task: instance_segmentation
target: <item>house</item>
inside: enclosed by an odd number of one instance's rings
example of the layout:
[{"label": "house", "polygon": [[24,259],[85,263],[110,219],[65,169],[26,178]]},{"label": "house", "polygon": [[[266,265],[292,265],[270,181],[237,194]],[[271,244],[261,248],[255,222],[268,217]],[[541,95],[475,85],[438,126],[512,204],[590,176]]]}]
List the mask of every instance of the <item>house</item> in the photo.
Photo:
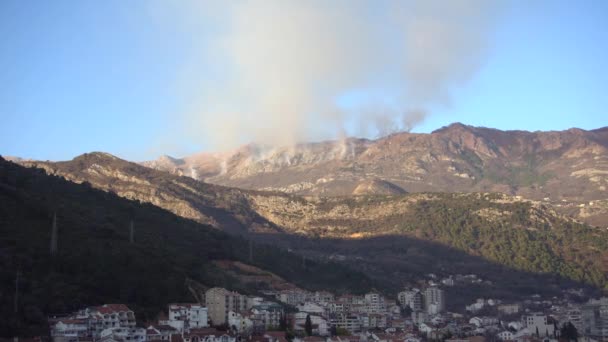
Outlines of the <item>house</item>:
[{"label": "house", "polygon": [[510,341],[514,340],[514,333],[508,330],[505,330],[500,332],[497,335],[500,340],[505,341]]},{"label": "house", "polygon": [[86,314],[89,319],[89,325],[93,339],[101,338],[101,332],[109,328],[116,328],[120,327],[131,328],[135,327],[135,316],[133,311],[123,304],[106,304],[96,307],[86,308]]},{"label": "house", "polygon": [[533,334],[538,337],[555,337],[555,324],[552,322],[550,322],[547,316],[541,313],[534,313],[530,315],[526,315],[522,316],[522,322],[523,326],[527,328]]},{"label": "house", "polygon": [[[184,333],[182,337],[183,342],[236,342],[236,337],[229,334],[225,332],[217,330],[213,328],[194,328],[196,329],[191,329],[188,333]],[[170,342],[174,342],[173,340]]]},{"label": "house", "polygon": [[207,313],[209,318],[214,325],[220,325],[228,322],[228,315],[229,311],[240,312],[247,310],[248,306],[248,297],[233,291],[229,291],[223,288],[219,288],[212,288],[206,291],[205,296],[205,300],[207,307]]},{"label": "house", "polygon": [[[96,340],[101,338],[101,334],[104,330],[114,328],[134,328],[136,323],[134,312],[123,304],[104,304],[103,306],[91,307],[78,311],[67,317],[61,318],[53,318],[49,319],[52,341],[63,342],[79,341],[85,339]],[[106,336],[106,339],[111,339],[113,336]]]},{"label": "house", "polygon": [[196,303],[173,303],[168,306],[169,319],[165,323],[181,332],[189,330],[191,328],[202,328],[208,326],[208,311],[206,307]]},{"label": "house", "polygon": [[235,311],[229,311],[228,318],[228,324],[230,328],[235,330],[240,333],[251,332],[254,328],[254,321],[251,316],[244,313],[243,314],[234,312]]},{"label": "house", "polygon": [[275,328],[280,326],[280,322],[283,316],[284,312],[283,307],[277,303],[271,302],[263,302],[260,304],[252,307],[251,310],[254,319],[257,319],[261,321],[266,329]]},{"label": "house", "polygon": [[141,342],[146,341],[146,329],[142,328],[132,327],[115,327],[104,329],[100,334],[100,338],[96,340],[102,342],[117,341],[130,341]]},{"label": "house", "polygon": [[352,333],[356,333],[361,331],[361,325],[360,320],[358,315],[354,314],[346,314],[337,314],[330,316],[330,326],[344,329]]},{"label": "house", "polygon": [[320,305],[316,304],[317,303],[306,302],[306,303],[298,305],[297,307],[298,311],[316,315],[323,315],[325,312],[325,308]]},{"label": "house", "polygon": [[287,342],[287,340],[285,332],[275,331],[277,332],[266,332],[264,335],[265,342]]},{"label": "house", "polygon": [[485,327],[498,324],[498,319],[494,317],[482,316],[480,317],[474,317],[469,320],[469,323],[479,328],[480,327]]},{"label": "house", "polygon": [[146,341],[171,341],[171,335],[179,333],[177,329],[167,325],[157,325],[159,326],[150,325],[146,330]]},{"label": "house", "polygon": [[309,315],[312,325],[312,331],[313,335],[328,336],[329,334],[329,323],[326,319],[321,316],[317,315],[311,315],[305,312],[298,312],[293,315],[293,328],[294,332],[298,332],[302,333],[305,332],[305,325],[306,319]]},{"label": "house", "polygon": [[279,295],[279,300],[284,303],[294,306],[298,305],[298,304],[306,302],[306,299],[311,295],[306,291],[297,288],[296,289],[292,289],[281,291]]},{"label": "house", "polygon": [[50,330],[52,341],[57,342],[76,342],[89,336],[89,329],[88,320],[84,319],[76,319],[67,318],[55,320],[51,325],[51,329]]},{"label": "house", "polygon": [[521,305],[516,303],[514,304],[502,304],[497,306],[498,311],[503,314],[507,315],[516,314],[520,312],[521,310]]}]

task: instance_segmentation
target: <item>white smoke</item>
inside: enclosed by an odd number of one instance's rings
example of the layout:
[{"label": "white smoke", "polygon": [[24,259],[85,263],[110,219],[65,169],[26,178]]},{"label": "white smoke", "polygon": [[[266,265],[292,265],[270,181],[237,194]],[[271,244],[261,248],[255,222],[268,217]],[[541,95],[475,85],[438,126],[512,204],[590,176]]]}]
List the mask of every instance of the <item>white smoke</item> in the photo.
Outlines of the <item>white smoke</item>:
[{"label": "white smoke", "polygon": [[[481,66],[486,52],[486,40],[497,11],[492,1],[482,0],[330,0],[275,0],[219,1],[197,1],[182,9],[190,20],[204,22],[191,31],[193,43],[199,53],[185,68],[181,80],[187,103],[184,125],[190,133],[216,148],[226,149],[250,141],[273,146],[337,137],[340,132],[356,129],[363,136],[381,136],[400,130],[409,130],[424,119],[432,107],[450,105],[453,89],[469,80]],[[337,103],[340,96],[353,91],[365,94],[346,106]]]}]

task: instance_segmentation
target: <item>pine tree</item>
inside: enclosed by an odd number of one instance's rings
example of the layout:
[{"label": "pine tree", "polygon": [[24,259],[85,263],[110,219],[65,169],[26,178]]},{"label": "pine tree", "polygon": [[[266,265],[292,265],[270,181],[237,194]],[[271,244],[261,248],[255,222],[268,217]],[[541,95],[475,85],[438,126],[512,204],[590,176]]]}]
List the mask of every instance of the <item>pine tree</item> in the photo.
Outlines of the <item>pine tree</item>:
[{"label": "pine tree", "polygon": [[305,331],[307,335],[308,336],[312,336],[312,323],[310,315],[308,315],[306,316],[305,327]]}]

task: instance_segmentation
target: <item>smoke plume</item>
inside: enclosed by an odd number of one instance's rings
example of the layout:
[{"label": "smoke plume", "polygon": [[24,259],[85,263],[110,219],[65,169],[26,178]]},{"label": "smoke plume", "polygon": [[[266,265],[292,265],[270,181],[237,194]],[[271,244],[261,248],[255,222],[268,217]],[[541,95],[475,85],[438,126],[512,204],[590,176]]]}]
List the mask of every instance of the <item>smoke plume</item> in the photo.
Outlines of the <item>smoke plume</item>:
[{"label": "smoke plume", "polygon": [[432,108],[451,105],[453,89],[468,81],[482,65],[487,49],[486,42],[496,10],[489,0],[411,0],[251,0],[241,1],[194,2],[187,14],[204,33],[192,32],[192,45],[197,47],[197,55],[185,68],[181,79],[188,106],[179,111],[185,113],[184,122],[190,133],[216,148],[225,149],[250,141],[268,145],[290,145],[298,142],[337,137],[345,133],[379,137],[400,130],[409,130],[424,119]]}]

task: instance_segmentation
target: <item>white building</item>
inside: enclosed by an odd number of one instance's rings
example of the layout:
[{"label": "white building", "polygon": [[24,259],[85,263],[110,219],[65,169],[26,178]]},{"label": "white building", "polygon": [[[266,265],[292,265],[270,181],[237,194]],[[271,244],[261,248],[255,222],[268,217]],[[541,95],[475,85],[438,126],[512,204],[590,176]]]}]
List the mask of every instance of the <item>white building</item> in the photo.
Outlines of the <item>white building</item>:
[{"label": "white building", "polygon": [[[79,311],[68,317],[57,319],[50,319],[51,333],[53,341],[62,342],[76,341],[77,339],[81,339],[85,336],[89,339],[95,340],[100,338],[103,330],[114,328],[130,328],[135,327],[136,322],[134,312],[123,304],[106,304],[101,306],[87,308]],[[84,326],[86,323],[86,333]]]},{"label": "white building", "polygon": [[503,341],[513,341],[514,339],[514,335],[511,331],[507,330],[504,330],[497,334],[498,338]]},{"label": "white building", "polygon": [[506,315],[515,314],[519,313],[521,310],[521,305],[516,303],[514,304],[502,304],[497,307],[499,312]]},{"label": "white building", "polygon": [[337,314],[330,317],[330,325],[335,327],[344,329],[352,333],[356,333],[361,331],[361,325],[360,320],[358,315],[350,314]]},{"label": "white building", "polygon": [[181,332],[189,330],[191,328],[202,328],[208,326],[208,312],[207,308],[199,304],[187,303],[174,303],[169,305],[168,310],[169,318],[165,323]]},{"label": "white building", "polygon": [[307,298],[311,295],[306,291],[298,289],[291,289],[289,290],[285,290],[280,292],[278,299],[282,302],[294,306],[298,305],[298,304],[306,302]]},{"label": "white building", "polygon": [[335,298],[333,294],[327,291],[317,291],[311,296],[310,300],[316,303],[322,303],[320,304],[328,303],[334,300],[334,298]]},{"label": "white building", "polygon": [[384,297],[380,294],[376,292],[370,292],[365,295],[365,302],[367,309],[366,311],[369,313],[382,313],[386,312],[386,302]]},{"label": "white building", "polygon": [[170,341],[172,335],[181,334],[174,328],[170,326],[166,325],[160,325],[156,326],[150,325],[146,330],[146,341]]},{"label": "white building", "polygon": [[253,318],[261,321],[266,329],[275,328],[280,327],[280,322],[283,316],[284,312],[283,307],[277,303],[271,302],[264,302],[251,308],[251,313],[253,314]]},{"label": "white building", "polygon": [[541,313],[534,313],[530,315],[526,315],[522,316],[522,323],[524,327],[528,329],[531,333],[540,337],[555,337],[555,328],[554,324],[549,322],[547,316]]},{"label": "white building", "polygon": [[318,315],[314,315],[303,312],[298,312],[293,315],[293,328],[295,332],[303,333],[305,330],[305,324],[307,316],[310,316],[312,328],[313,335],[328,336],[329,334],[329,322],[324,318]]},{"label": "white building", "polygon": [[110,328],[103,330],[100,334],[100,338],[97,340],[101,342],[110,341],[130,341],[141,342],[146,341],[146,329],[142,328],[132,327],[116,327]]},{"label": "white building", "polygon": [[431,315],[437,314],[443,312],[445,309],[445,294],[443,290],[437,287],[428,287],[425,291],[425,306],[428,314]]},{"label": "white building", "polygon": [[323,315],[325,312],[325,308],[320,305],[314,303],[306,302],[306,303],[298,305],[297,308],[299,312],[305,312],[310,314],[319,315]]},{"label": "white building", "polygon": [[403,291],[398,294],[398,299],[401,306],[405,307],[409,306],[413,311],[421,311],[423,308],[423,297],[418,289],[407,290]]},{"label": "white building", "polygon": [[68,318],[64,319],[60,319],[53,322],[50,329],[51,337],[54,342],[76,342],[82,339],[86,339],[89,335],[89,327],[88,320],[84,319],[75,319]]},{"label": "white building", "polygon": [[229,311],[228,320],[228,324],[230,328],[235,330],[240,333],[244,333],[251,332],[254,326],[254,323],[250,316],[232,311]]}]

